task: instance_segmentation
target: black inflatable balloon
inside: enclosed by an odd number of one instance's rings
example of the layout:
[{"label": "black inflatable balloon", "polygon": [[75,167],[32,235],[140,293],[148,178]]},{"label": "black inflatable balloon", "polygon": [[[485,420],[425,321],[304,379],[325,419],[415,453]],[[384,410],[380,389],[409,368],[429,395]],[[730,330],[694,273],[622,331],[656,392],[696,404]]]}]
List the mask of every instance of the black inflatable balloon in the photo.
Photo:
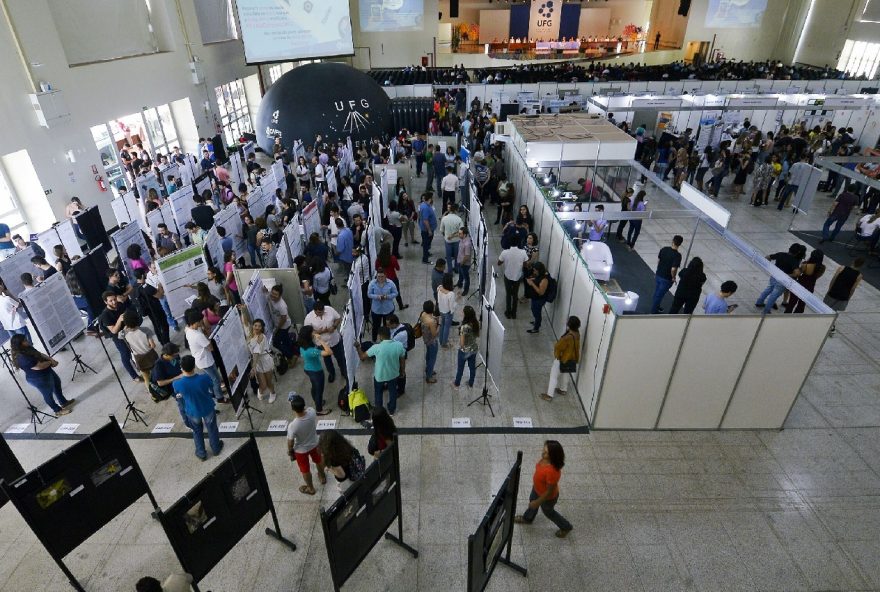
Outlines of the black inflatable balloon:
[{"label": "black inflatable balloon", "polygon": [[318,134],[331,141],[351,136],[352,140],[365,140],[391,132],[390,99],[378,84],[365,73],[341,63],[325,62],[297,67],[286,73],[270,86],[263,98],[257,116],[256,136],[259,145],[270,154],[275,136],[280,136],[284,145],[289,147],[298,139],[310,145]]}]

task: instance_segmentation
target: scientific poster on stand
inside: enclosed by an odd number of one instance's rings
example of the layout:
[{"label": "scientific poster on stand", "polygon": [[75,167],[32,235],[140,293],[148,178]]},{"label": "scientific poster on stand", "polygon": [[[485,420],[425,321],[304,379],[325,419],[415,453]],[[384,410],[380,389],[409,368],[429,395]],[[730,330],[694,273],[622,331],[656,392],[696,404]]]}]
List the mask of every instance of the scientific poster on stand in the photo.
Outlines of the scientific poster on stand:
[{"label": "scientific poster on stand", "polygon": [[350,295],[351,307],[351,313],[354,324],[353,330],[355,335],[360,335],[364,320],[364,311],[361,275],[359,272],[353,269],[348,281],[348,287]]},{"label": "scientific poster on stand", "polygon": [[313,200],[305,206],[302,211],[303,226],[306,242],[313,233],[318,233],[320,236],[320,215],[317,200]]},{"label": "scientific poster on stand", "polygon": [[233,183],[232,187],[235,193],[238,194],[238,185],[242,183],[247,183],[247,172],[239,154],[237,152],[230,155],[229,168],[230,178]]},{"label": "scientific poster on stand", "polygon": [[246,288],[242,296],[242,300],[246,307],[252,323],[253,319],[262,319],[265,323],[265,330],[267,335],[273,335],[275,330],[274,323],[270,312],[268,300],[268,292],[260,278],[259,272],[255,271],[251,277]]},{"label": "scientific poster on stand", "polygon": [[250,193],[248,199],[248,208],[254,220],[264,215],[266,206],[274,202],[271,195],[267,195],[260,187],[255,187]]},{"label": "scientific poster on stand", "polygon": [[121,196],[111,201],[110,204],[118,225],[127,224],[132,221],[132,217],[127,208],[125,201]]},{"label": "scientific poster on stand", "polygon": [[241,382],[248,374],[248,365],[251,358],[247,343],[245,330],[239,310],[232,305],[215,328],[210,336],[214,343],[216,351],[220,354],[227,377],[229,381],[230,392],[235,392]]},{"label": "scientific poster on stand", "polygon": [[292,261],[298,256],[303,254],[304,249],[302,233],[299,216],[298,213],[282,232],[287,241]]},{"label": "scientific poster on stand", "polygon": [[[264,195],[268,197],[267,205],[275,203],[276,190],[278,189],[278,184],[271,173],[260,178],[260,187]],[[264,214],[264,210],[260,210],[257,215],[261,216]]]},{"label": "scientific poster on stand", "polygon": [[490,378],[496,389],[500,389],[501,383],[502,354],[505,329],[494,311],[489,311],[486,306],[488,302],[483,298],[480,314],[481,330],[479,339],[480,343],[479,356],[487,367]]},{"label": "scientific poster on stand", "polygon": [[195,245],[183,249],[157,260],[157,266],[161,283],[164,287],[166,297],[173,315],[178,319],[182,318],[185,312],[189,307],[187,300],[196,294],[195,290],[186,286],[207,281],[207,266],[201,245]]},{"label": "scientific poster on stand", "polygon": [[218,268],[222,268],[224,261],[224,254],[220,238],[215,225],[207,233],[205,239],[204,246],[213,266]]},{"label": "scientific poster on stand", "polygon": [[179,166],[172,163],[159,170],[159,181],[165,189],[164,196],[168,197],[167,187],[169,180],[169,176],[173,177],[176,180],[175,185],[179,187],[180,186],[179,177]]},{"label": "scientific poster on stand", "polygon": [[134,271],[126,254],[130,244],[137,244],[141,247],[142,259],[149,264],[152,260],[139,221],[135,220],[114,233],[110,237],[114,244],[116,250],[125,268],[126,274],[134,284]]},{"label": "scientific poster on stand", "polygon": [[242,222],[237,210],[234,206],[228,206],[215,214],[215,228],[219,226],[223,227],[226,232],[226,236],[232,238],[233,242],[233,250],[237,258],[246,256],[247,252],[247,245],[246,238],[243,234],[243,227]]},{"label": "scientific poster on stand", "polygon": [[[55,224],[55,229],[58,234],[59,241],[64,247],[69,257],[81,257],[83,253],[79,238],[77,237],[72,220],[68,219]],[[47,258],[52,253],[47,252]]]},{"label": "scientific poster on stand", "polygon": [[170,224],[165,218],[165,213],[170,211],[170,205],[167,201],[162,207],[147,213],[147,218],[150,234],[155,242],[155,240],[159,233],[158,225],[163,223],[169,226],[170,232],[175,232],[175,226],[172,219]]},{"label": "scientific poster on stand", "polygon": [[287,189],[286,176],[283,163],[277,160],[271,165],[271,173],[277,183],[277,187],[281,189],[283,194]]},{"label": "scientific poster on stand", "polygon": [[276,254],[277,265],[279,269],[289,269],[293,267],[292,260],[288,246],[286,236],[282,236],[282,240],[277,249]]},{"label": "scientific poster on stand", "polygon": [[193,197],[193,189],[191,185],[186,185],[172,194],[169,198],[174,218],[178,229],[183,230],[186,223],[192,220],[191,212],[195,205]]},{"label": "scientific poster on stand", "polygon": [[196,180],[195,185],[195,194],[200,197],[204,196],[204,191],[211,192],[212,179],[206,172]]},{"label": "scientific poster on stand", "polygon": [[85,323],[62,274],[56,273],[26,292],[21,297],[33,325],[50,355],[56,353],[71,341],[85,329]]},{"label": "scientific poster on stand", "polygon": [[16,297],[20,294],[24,287],[20,279],[21,273],[29,273],[36,275],[37,269],[31,262],[31,258],[35,256],[35,252],[32,246],[28,247],[20,251],[5,259],[0,260],[0,277],[11,294]]}]

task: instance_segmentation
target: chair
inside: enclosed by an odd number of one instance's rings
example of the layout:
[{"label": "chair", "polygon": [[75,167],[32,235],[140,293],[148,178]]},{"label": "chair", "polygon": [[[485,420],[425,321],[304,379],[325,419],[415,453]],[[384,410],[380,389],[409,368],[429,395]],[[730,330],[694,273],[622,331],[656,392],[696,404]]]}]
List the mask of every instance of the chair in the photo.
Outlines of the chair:
[{"label": "chair", "polygon": [[610,248],[605,242],[585,241],[581,248],[581,255],[591,273],[597,280],[607,282],[610,278],[611,272],[613,265],[613,259]]}]

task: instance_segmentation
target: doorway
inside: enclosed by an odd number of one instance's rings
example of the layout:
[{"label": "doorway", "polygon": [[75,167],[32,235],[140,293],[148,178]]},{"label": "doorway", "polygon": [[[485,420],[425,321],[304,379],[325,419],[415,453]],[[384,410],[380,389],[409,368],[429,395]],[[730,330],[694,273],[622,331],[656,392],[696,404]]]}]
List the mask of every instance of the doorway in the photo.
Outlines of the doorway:
[{"label": "doorway", "polygon": [[695,65],[700,65],[705,63],[707,59],[710,46],[710,41],[692,41],[687,43],[685,50],[684,60]]}]

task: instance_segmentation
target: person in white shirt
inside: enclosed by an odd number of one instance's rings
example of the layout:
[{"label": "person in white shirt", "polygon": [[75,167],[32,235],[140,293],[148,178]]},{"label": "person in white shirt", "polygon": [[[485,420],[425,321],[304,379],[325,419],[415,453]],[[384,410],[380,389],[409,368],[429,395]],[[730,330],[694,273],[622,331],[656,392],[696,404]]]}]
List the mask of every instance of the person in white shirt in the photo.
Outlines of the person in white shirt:
[{"label": "person in white shirt", "polygon": [[0,280],[0,323],[2,327],[12,334],[20,334],[24,335],[29,343],[33,343],[26,323],[27,318],[18,300],[10,294],[7,288]]},{"label": "person in white shirt", "polygon": [[458,206],[453,202],[449,204],[447,212],[440,221],[440,230],[444,238],[446,259],[450,264],[450,271],[454,274],[457,270],[458,249],[460,240],[459,231],[464,225],[461,217],[457,214]]},{"label": "person in white shirt", "polygon": [[442,193],[443,203],[443,210],[447,210],[447,203],[455,203],[459,180],[457,175],[455,174],[453,165],[449,164],[446,168],[447,173],[442,179],[440,184]]},{"label": "person in white shirt", "polygon": [[876,250],[877,245],[880,240],[880,212],[875,212],[877,213],[864,215],[858,222],[856,227],[858,239],[864,241],[870,241],[868,249],[872,252]]},{"label": "person in white shirt", "polygon": [[501,252],[497,264],[502,267],[504,277],[505,291],[505,317],[511,319],[515,319],[517,310],[519,285],[523,276],[523,266],[529,258],[525,251],[516,246],[513,246]]},{"label": "person in white shirt", "polygon": [[333,361],[334,357],[339,365],[340,372],[346,385],[344,389],[348,390],[347,366],[345,358],[344,347],[339,330],[342,319],[340,314],[332,307],[320,301],[316,301],[314,308],[304,319],[303,324],[312,326],[316,340],[319,336],[333,352],[333,356],[324,356],[323,360],[328,373],[328,382],[331,383],[335,381],[336,371]]},{"label": "person in white shirt", "polygon": [[196,367],[209,377],[212,382],[214,398],[218,403],[227,403],[231,402],[222,395],[222,381],[213,357],[213,345],[204,331],[203,314],[198,310],[193,308],[186,311],[185,316],[186,327],[185,331],[186,341],[191,353],[195,360]]},{"label": "person in white shirt", "polygon": [[325,171],[324,165],[319,162],[317,158],[313,158],[315,186],[321,189],[326,190],[326,186]]}]

